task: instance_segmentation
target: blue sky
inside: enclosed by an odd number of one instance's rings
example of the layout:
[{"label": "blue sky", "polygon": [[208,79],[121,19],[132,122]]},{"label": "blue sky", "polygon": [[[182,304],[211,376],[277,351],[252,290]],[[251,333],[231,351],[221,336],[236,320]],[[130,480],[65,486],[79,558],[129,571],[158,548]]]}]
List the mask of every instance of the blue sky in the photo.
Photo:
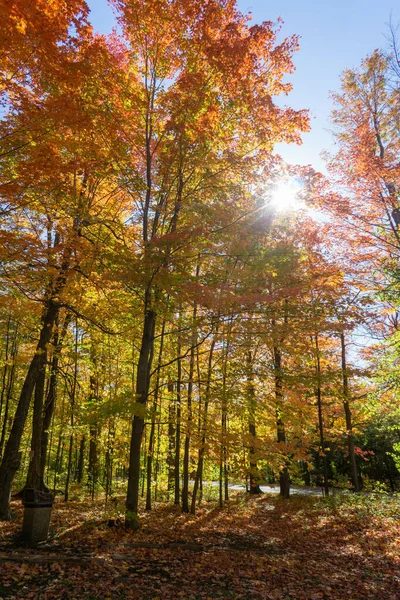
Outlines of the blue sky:
[{"label": "blue sky", "polygon": [[[385,36],[388,32],[387,24],[392,14],[392,22],[397,23],[400,19],[400,6],[393,0],[336,0],[239,0],[238,5],[242,12],[252,12],[254,23],[270,20],[276,21],[279,16],[284,20],[283,31],[284,35],[295,33],[301,36],[300,49],[295,58],[296,72],[290,77],[294,90],[284,102],[295,108],[306,108],[310,110],[312,131],[304,136],[304,142],[301,147],[293,146],[279,147],[278,150],[287,161],[300,164],[311,164],[319,170],[324,170],[323,162],[320,157],[320,153],[325,150],[332,150],[332,137],[329,131],[329,115],[332,108],[329,92],[338,88],[340,74],[344,69],[358,66],[363,58],[376,48],[386,46]],[[107,0],[87,0],[91,11],[91,21],[96,29],[105,33],[109,32],[115,24],[111,8],[107,6]]]}]

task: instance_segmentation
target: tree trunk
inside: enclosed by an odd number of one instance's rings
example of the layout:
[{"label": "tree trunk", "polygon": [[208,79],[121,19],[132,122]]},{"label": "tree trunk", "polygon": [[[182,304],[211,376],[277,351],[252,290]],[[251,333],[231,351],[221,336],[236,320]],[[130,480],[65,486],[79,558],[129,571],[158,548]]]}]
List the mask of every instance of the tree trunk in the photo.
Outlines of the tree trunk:
[{"label": "tree trunk", "polygon": [[230,326],[229,324],[227,335],[225,354],[223,364],[222,392],[221,411],[221,433],[220,454],[219,477],[219,504],[221,509],[226,501],[227,502],[229,498],[228,483],[227,458],[227,414],[228,410],[227,395],[227,372],[229,352],[229,344]]},{"label": "tree trunk", "polygon": [[136,403],[140,406],[140,410],[135,414],[133,418],[130,451],[130,457],[125,524],[126,528],[131,529],[135,529],[139,528],[138,511],[139,488],[140,478],[140,456],[141,444],[144,427],[144,413],[147,403],[149,388],[149,375],[151,367],[152,357],[154,345],[154,337],[156,318],[156,313],[150,309],[146,309],[145,313],[142,339],[137,371],[136,388]]},{"label": "tree trunk", "polygon": [[251,351],[249,350],[247,354],[247,382],[248,404],[248,427],[250,439],[250,447],[249,452],[250,456],[249,465],[250,493],[253,494],[261,494],[262,492],[259,485],[259,476],[255,446],[256,434],[255,411],[256,400],[255,396],[253,367],[253,360]]},{"label": "tree trunk", "polygon": [[88,463],[89,483],[91,497],[93,502],[95,495],[98,478],[98,463],[97,440],[98,430],[97,425],[91,425],[89,431],[90,440],[89,443],[89,459]]},{"label": "tree trunk", "polygon": [[157,372],[154,397],[151,426],[147,458],[147,474],[146,478],[147,482],[146,495],[146,510],[151,510],[151,488],[153,464],[155,429],[155,421],[158,407],[159,389],[160,381],[161,363],[163,350],[165,331],[166,322],[164,318],[162,325],[157,366]]},{"label": "tree trunk", "polygon": [[[283,418],[283,400],[284,402],[283,389],[282,360],[281,353],[278,347],[274,346],[273,350],[274,360],[275,395],[276,403],[276,412],[277,440],[279,444],[286,445],[286,437],[285,424]],[[290,492],[290,477],[287,462],[279,473],[280,491],[280,496],[286,499],[289,498]]]},{"label": "tree trunk", "polygon": [[99,471],[97,442],[100,428],[99,427],[97,416],[97,411],[99,399],[99,380],[98,363],[96,351],[96,347],[92,341],[90,352],[92,367],[92,371],[90,375],[90,379],[89,406],[92,408],[90,417],[89,428],[89,448],[88,471],[88,480],[89,488],[92,500],[93,501],[95,496],[98,480]]},{"label": "tree trunk", "polygon": [[354,439],[352,425],[352,416],[349,402],[350,398],[348,379],[346,359],[346,349],[344,333],[341,333],[341,351],[342,367],[343,389],[343,393],[344,399],[343,404],[345,413],[346,425],[346,431],[350,468],[350,475],[354,491],[359,492],[360,488],[358,472],[355,453],[354,450]]},{"label": "tree trunk", "polygon": [[78,318],[76,318],[75,325],[75,332],[74,355],[75,355],[74,362],[74,371],[73,384],[70,399],[71,407],[70,424],[71,430],[70,434],[68,458],[67,473],[65,488],[64,501],[67,502],[69,498],[69,487],[71,475],[73,450],[74,436],[74,414],[76,398],[76,394],[78,375],[78,345],[79,335]]},{"label": "tree trunk", "polygon": [[[151,493],[152,469],[153,456],[154,450],[155,426],[155,412],[153,412],[150,432],[147,456],[146,482],[146,503],[145,510],[152,510]],[[154,406],[153,411],[157,410]]]},{"label": "tree trunk", "polygon": [[54,474],[53,489],[53,493],[55,492],[57,484],[58,475],[61,471],[62,460],[63,440],[63,432],[62,434],[63,429],[65,410],[66,385],[65,385],[62,397],[61,414],[57,445],[55,465]]},{"label": "tree trunk", "polygon": [[82,483],[83,478],[84,464],[84,455],[85,451],[86,439],[84,435],[83,435],[81,439],[80,445],[78,462],[77,475],[77,481],[78,483]]},{"label": "tree trunk", "polygon": [[177,352],[178,352],[177,371],[177,381],[176,404],[176,430],[175,443],[176,441],[175,452],[174,477],[175,481],[175,496],[174,503],[179,506],[180,502],[180,462],[181,440],[181,392],[182,370],[182,361],[180,357],[181,353],[181,343],[179,337]]},{"label": "tree trunk", "polygon": [[[147,459],[145,452],[143,452],[143,465],[141,468],[141,476],[140,474],[141,482],[141,492],[140,496],[144,499],[145,491],[146,471],[146,457]],[[147,433],[148,429],[144,428],[144,448],[148,447],[147,446]]]},{"label": "tree trunk", "polygon": [[2,457],[3,451],[9,417],[9,409],[10,401],[13,395],[15,378],[16,364],[16,358],[18,350],[18,324],[15,332],[15,336],[11,354],[12,363],[9,372],[6,393],[4,412],[3,423],[0,439],[0,458]]},{"label": "tree trunk", "polygon": [[40,490],[47,490],[41,475],[42,457],[41,453],[42,447],[43,410],[46,371],[46,367],[44,364],[41,369],[35,385],[33,413],[31,447],[31,458],[26,481],[25,488],[32,488]]},{"label": "tree trunk", "polygon": [[[168,418],[168,453],[167,457],[168,473],[168,499],[171,493],[174,488],[175,474],[175,448],[176,444],[175,437],[176,404],[175,399],[174,398],[169,397]],[[168,390],[173,392],[174,388],[172,383],[168,384]]]},{"label": "tree trunk", "polygon": [[46,364],[47,354],[47,346],[51,339],[53,327],[57,317],[58,311],[58,306],[51,300],[47,302],[43,319],[43,323],[35,354],[31,362],[22,387],[18,404],[14,418],[12,428],[5,448],[3,458],[0,467],[0,520],[6,520],[10,519],[9,506],[12,484],[16,472],[19,467],[21,456],[19,450],[20,443],[29,409],[30,404],[33,391],[40,376]]},{"label": "tree trunk", "polygon": [[58,359],[55,352],[53,355],[51,371],[46,399],[44,409],[43,424],[41,440],[41,454],[40,477],[44,482],[44,476],[46,465],[47,450],[49,435],[49,430],[54,412],[56,397],[57,379]]},{"label": "tree trunk", "polygon": [[187,411],[186,430],[184,447],[183,470],[182,502],[182,512],[187,513],[189,512],[189,472],[190,450],[191,433],[193,413],[192,412],[192,401],[193,379],[194,355],[194,349],[192,348],[190,357],[189,378],[187,400]]},{"label": "tree trunk", "polygon": [[59,445],[56,463],[56,469],[54,481],[54,487],[53,494],[56,490],[56,483],[58,483],[58,480],[57,475],[63,474],[62,473],[63,469],[64,455],[64,435],[60,432]]},{"label": "tree trunk", "polygon": [[330,495],[329,494],[328,473],[328,466],[325,446],[324,431],[322,408],[321,378],[320,352],[319,349],[318,335],[315,335],[316,359],[317,382],[316,395],[317,399],[318,415],[318,419],[320,438],[320,445],[323,462],[323,471],[324,491],[326,496]]},{"label": "tree trunk", "polygon": [[71,419],[71,432],[69,440],[68,460],[67,467],[67,474],[65,486],[64,497],[64,501],[68,503],[69,497],[69,488],[71,475],[72,463],[73,447],[74,437],[72,432],[74,423],[73,414],[72,412]]},{"label": "tree trunk", "polygon": [[5,354],[2,381],[0,400],[0,424],[1,422],[1,418],[3,411],[3,407],[6,393],[7,383],[7,379],[9,368],[9,356],[10,352],[9,352],[11,332],[11,317],[9,317],[7,323],[6,337]]},{"label": "tree trunk", "polygon": [[213,340],[211,346],[209,354],[206,387],[205,394],[204,409],[202,421],[202,430],[201,445],[198,454],[198,461],[193,491],[191,507],[191,513],[195,515],[196,502],[196,498],[200,482],[202,481],[203,473],[204,456],[205,450],[207,426],[209,400],[210,398],[211,383],[212,365],[213,355],[215,344],[215,340]]},{"label": "tree trunk", "polygon": [[57,327],[57,319],[55,323],[56,326],[53,339],[53,344],[54,346],[49,383],[44,409],[41,443],[41,456],[40,477],[44,482],[44,476],[49,435],[48,431],[50,427],[54,413],[57,397],[58,365],[64,339],[71,320],[71,313],[68,313],[64,320],[61,335],[58,334]]},{"label": "tree trunk", "polygon": [[154,478],[155,482],[154,497],[155,502],[157,501],[158,495],[158,478],[160,466],[160,445],[162,433],[162,429],[160,423],[159,423],[157,427],[157,445],[156,452],[155,473]]},{"label": "tree trunk", "polygon": [[[192,430],[193,412],[192,407],[193,385],[195,362],[195,347],[197,340],[196,324],[197,310],[197,304],[195,303],[193,308],[192,327],[193,334],[192,335],[190,355],[188,388],[187,399],[187,410],[186,431],[184,449],[183,472],[182,505],[182,512],[187,513],[189,512],[189,481],[190,459],[190,446]],[[199,272],[199,266],[197,266],[196,273],[196,278],[198,278]]]},{"label": "tree trunk", "polygon": [[106,501],[107,503],[108,498],[112,496],[113,490],[113,475],[114,455],[115,433],[116,435],[115,424],[114,418],[109,420],[108,433],[107,448],[105,458],[105,481]]}]

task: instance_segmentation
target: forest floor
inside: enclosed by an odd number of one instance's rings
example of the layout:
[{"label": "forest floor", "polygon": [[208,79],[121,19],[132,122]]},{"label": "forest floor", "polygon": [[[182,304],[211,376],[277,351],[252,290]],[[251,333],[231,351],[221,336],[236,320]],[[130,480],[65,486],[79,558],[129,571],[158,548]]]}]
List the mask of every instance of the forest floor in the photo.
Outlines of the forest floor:
[{"label": "forest floor", "polygon": [[137,532],[127,532],[121,526],[109,527],[109,519],[118,517],[118,507],[88,502],[55,503],[49,540],[32,549],[22,545],[18,538],[22,520],[22,509],[19,503],[13,503],[13,521],[0,524],[0,599],[128,600],[231,599],[254,600],[398,600],[400,596],[400,498],[393,496],[350,496],[325,499],[311,496],[295,496],[286,501],[267,493],[255,498],[237,491],[223,511],[210,501],[201,507],[195,516],[181,514],[178,507],[158,504],[153,511],[142,514],[142,528]]}]

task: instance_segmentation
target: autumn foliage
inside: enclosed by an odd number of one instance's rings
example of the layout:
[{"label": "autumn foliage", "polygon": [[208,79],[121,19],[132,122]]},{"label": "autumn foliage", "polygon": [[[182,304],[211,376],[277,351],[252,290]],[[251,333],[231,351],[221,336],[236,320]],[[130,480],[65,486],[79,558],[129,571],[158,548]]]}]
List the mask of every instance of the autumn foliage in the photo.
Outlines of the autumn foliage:
[{"label": "autumn foliage", "polygon": [[[327,497],[335,489],[396,491],[399,479],[398,380],[398,226],[399,152],[398,123],[399,76],[392,56],[376,50],[355,70],[344,72],[332,117],[338,146],[326,178],[306,167],[286,165],[274,149],[278,142],[301,144],[301,135],[309,129],[308,111],[293,109],[277,97],[289,94],[298,36],[282,37],[281,23],[255,23],[230,0],[112,0],[119,28],[107,37],[93,31],[85,1],[0,1],[0,334],[0,519],[10,520],[10,495],[27,488],[51,491],[67,502],[78,497],[118,504],[116,555],[132,533],[118,529],[138,530],[142,517],[145,532],[136,534],[158,557],[149,556],[150,569],[175,582],[181,559],[179,547],[172,573],[165,565],[164,550],[182,536],[186,543],[204,545],[206,536],[214,545],[199,561],[199,572],[212,567],[221,538],[224,553],[243,535],[240,583],[230,571],[237,595],[216,597],[281,598],[276,590],[284,583],[287,598],[373,598],[371,579],[350,594],[346,585],[327,576],[329,569],[342,568],[346,558],[335,556],[341,535],[351,537],[362,521],[349,510],[343,523],[321,505],[305,504],[315,545],[323,543],[318,528],[331,527],[322,589],[313,589],[311,574],[293,594],[306,539],[301,504],[285,509],[292,485],[319,487]],[[272,200],[281,183],[287,179],[298,182],[305,205],[298,211],[278,212]],[[376,563],[384,567],[387,598],[396,598],[396,585],[387,582],[398,555],[388,542]],[[264,484],[277,484],[282,501],[259,498]],[[133,574],[124,556],[114,574],[114,582]],[[233,484],[246,486],[251,498],[245,502],[241,494],[229,505]],[[98,553],[107,543],[107,526],[92,541]],[[278,519],[292,522],[295,540],[289,543]],[[185,597],[207,597],[204,580]],[[269,568],[276,584],[264,587],[260,577]],[[267,535],[260,524],[269,510],[274,512]],[[222,511],[214,513],[203,507],[208,495]],[[48,577],[54,566],[35,567],[38,578]],[[151,527],[158,532],[168,523],[165,536],[155,542]],[[59,545],[74,546],[68,531]],[[156,517],[142,516],[156,506]],[[246,563],[248,553],[255,562],[251,569]],[[104,562],[115,561],[108,549]],[[184,577],[193,577],[192,565]]]}]

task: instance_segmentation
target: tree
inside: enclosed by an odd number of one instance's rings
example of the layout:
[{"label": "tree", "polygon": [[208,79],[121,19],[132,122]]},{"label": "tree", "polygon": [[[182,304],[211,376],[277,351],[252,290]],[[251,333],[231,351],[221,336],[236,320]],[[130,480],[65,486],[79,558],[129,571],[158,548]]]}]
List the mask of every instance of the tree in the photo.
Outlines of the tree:
[{"label": "tree", "polygon": [[[42,304],[39,339],[22,388],[10,435],[5,447],[0,468],[0,517],[8,518],[8,507],[12,481],[20,462],[19,447],[33,392],[35,396],[33,416],[32,461],[28,484],[38,488],[43,488],[41,451],[42,445],[44,391],[49,349],[54,340],[53,333],[64,308],[71,309],[70,289],[80,275],[89,277],[97,253],[104,239],[99,226],[113,206],[120,206],[120,200],[105,180],[105,174],[110,175],[110,157],[113,151],[112,134],[109,139],[110,145],[105,148],[102,133],[97,130],[101,123],[108,130],[109,118],[103,108],[92,107],[92,95],[99,91],[98,74],[106,64],[112,63],[110,52],[102,40],[88,38],[91,29],[86,28],[79,41],[63,31],[53,49],[58,52],[58,68],[36,68],[34,76],[20,86],[15,94],[8,94],[7,112],[1,124],[4,153],[0,170],[2,183],[3,227],[1,231],[3,275],[10,287],[14,286],[34,303]],[[83,227],[92,227],[90,235],[83,234]],[[78,12],[76,19],[83,18]],[[104,81],[110,82],[111,76]]]},{"label": "tree", "polygon": [[295,36],[275,46],[276,37],[272,23],[249,27],[233,1],[214,0],[205,5],[197,0],[168,3],[115,0],[130,55],[131,69],[137,75],[131,95],[135,100],[135,119],[129,135],[129,162],[124,165],[123,176],[130,181],[129,191],[135,203],[134,221],[141,238],[142,278],[135,286],[143,301],[143,324],[136,382],[137,413],[133,419],[126,520],[127,528],[136,528],[140,465],[140,452],[144,423],[143,409],[147,406],[158,304],[173,281],[166,279],[166,274],[177,269],[183,250],[199,231],[196,226],[201,222],[204,230],[226,225],[238,216],[248,203],[248,188],[259,176],[259,165],[271,163],[273,143],[280,141],[299,141],[299,132],[308,127],[305,113],[276,107],[271,97],[291,88],[282,81],[284,74],[292,70],[291,55],[298,45]]}]

